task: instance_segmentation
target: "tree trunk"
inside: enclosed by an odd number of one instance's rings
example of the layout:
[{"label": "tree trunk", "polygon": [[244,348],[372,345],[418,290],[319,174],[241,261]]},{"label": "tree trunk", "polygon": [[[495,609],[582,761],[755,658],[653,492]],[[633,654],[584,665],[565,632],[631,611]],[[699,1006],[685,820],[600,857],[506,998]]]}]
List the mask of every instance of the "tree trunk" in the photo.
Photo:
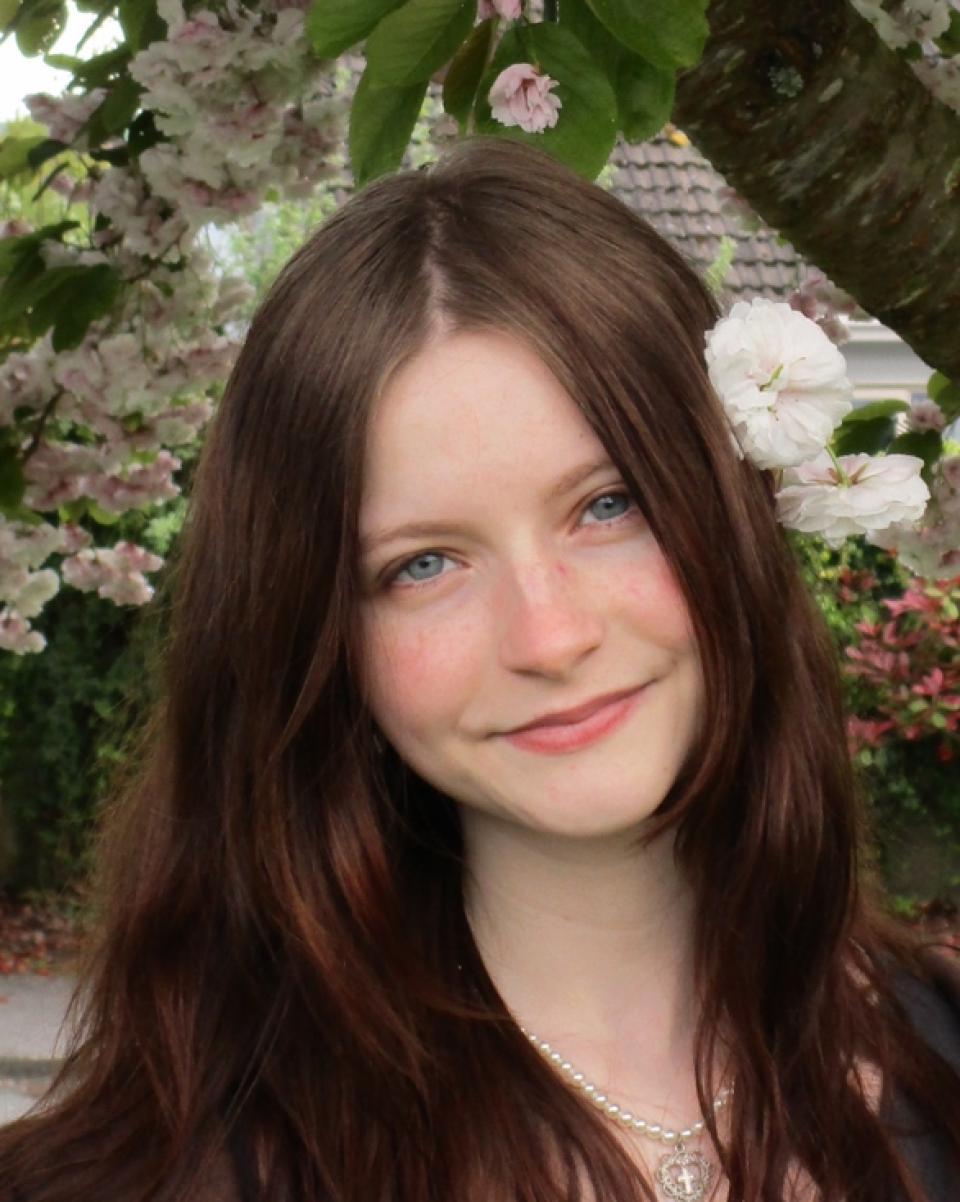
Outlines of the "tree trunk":
[{"label": "tree trunk", "polygon": [[844,0],[713,0],[709,12],[711,34],[701,64],[680,76],[674,120],[761,217],[885,325],[897,332],[929,365],[960,381],[960,117],[931,95],[903,60],[883,44],[871,26]]}]

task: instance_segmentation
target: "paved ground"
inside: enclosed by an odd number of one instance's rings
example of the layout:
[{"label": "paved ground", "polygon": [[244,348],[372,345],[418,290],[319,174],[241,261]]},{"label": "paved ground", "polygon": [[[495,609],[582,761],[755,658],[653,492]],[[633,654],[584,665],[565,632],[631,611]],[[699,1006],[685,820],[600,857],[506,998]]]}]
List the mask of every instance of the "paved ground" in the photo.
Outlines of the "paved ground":
[{"label": "paved ground", "polygon": [[72,977],[57,975],[45,976],[26,974],[0,975],[0,1124],[7,1122],[25,1112],[45,1090],[57,1060],[64,1050],[64,1018],[73,985]]}]

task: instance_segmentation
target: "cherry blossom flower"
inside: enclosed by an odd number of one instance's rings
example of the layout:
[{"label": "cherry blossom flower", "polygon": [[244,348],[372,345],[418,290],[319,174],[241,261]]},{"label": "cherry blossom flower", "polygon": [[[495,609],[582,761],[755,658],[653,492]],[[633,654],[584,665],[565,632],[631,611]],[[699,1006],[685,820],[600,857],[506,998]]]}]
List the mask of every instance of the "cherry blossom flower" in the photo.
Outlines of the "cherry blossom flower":
[{"label": "cherry blossom flower", "polygon": [[919,523],[898,522],[867,536],[867,541],[896,555],[907,568],[921,576],[931,579],[950,578],[960,573],[960,455],[940,460],[934,475],[931,499]]},{"label": "cherry blossom flower", "polygon": [[52,569],[44,569],[39,571],[25,574],[25,578],[10,600],[11,606],[25,618],[37,617],[46,603],[58,592],[60,585],[60,577]]},{"label": "cherry blossom flower", "polygon": [[113,548],[88,548],[63,561],[61,572],[65,582],[82,591],[95,591],[102,597],[123,605],[142,605],[151,599],[153,590],[142,573],[159,570],[163,562],[161,558],[132,543],[121,541]]},{"label": "cherry blossom flower", "polygon": [[34,120],[46,126],[52,139],[72,144],[92,114],[100,107],[107,95],[107,90],[101,87],[79,96],[69,94],[59,97],[39,93],[26,96],[24,102]]},{"label": "cherry blossom flower", "polygon": [[[268,193],[306,197],[318,181],[345,173],[344,133],[349,111],[349,71],[321,79],[303,29],[309,0],[270,0],[253,9],[236,2],[184,6],[181,0],[160,0],[156,8],[168,31],[133,56],[129,71],[142,90],[139,105],[152,113],[163,140],[126,165],[94,164],[83,184],[55,176],[53,189],[90,208],[93,231],[89,247],[48,240],[40,249],[47,267],[109,265],[126,284],[109,316],[93,322],[79,347],[54,355],[49,334],[0,363],[0,424],[15,427],[29,410],[52,414],[24,462],[24,504],[39,514],[85,498],[115,515],[178,496],[178,460],[168,449],[194,443],[213,413],[210,387],[226,378],[239,348],[231,328],[251,297],[248,283],[221,275],[197,236],[204,224],[228,222],[259,207]],[[14,523],[0,516],[0,647],[22,654],[42,650],[45,641],[29,624],[59,582],[90,588],[119,604],[143,604],[153,592],[144,575],[162,563],[141,549],[92,547],[90,532],[66,523]],[[102,88],[85,95],[35,96],[30,107],[54,137],[85,148],[83,128],[106,96]],[[0,229],[8,238],[31,232],[25,224],[8,220]]]},{"label": "cherry blossom flower", "polygon": [[842,354],[817,325],[785,303],[756,299],[750,303],[740,302],[706,335],[706,357],[710,379],[730,421],[738,450],[763,469],[798,465],[819,453],[830,439],[833,431],[852,408],[852,391]]},{"label": "cherry blossom flower", "polygon": [[838,462],[848,480],[843,481],[831,456],[824,451],[814,459],[784,471],[782,485],[776,495],[778,520],[790,529],[820,535],[831,547],[838,547],[848,536],[882,530],[898,522],[916,522],[922,517],[931,493],[919,474],[924,462],[916,456],[896,454],[875,457],[863,454],[841,456]]},{"label": "cherry blossom flower", "polygon": [[908,415],[910,428],[919,431],[929,430],[940,431],[944,430],[947,424],[946,417],[936,402],[931,399],[924,399],[913,404]]},{"label": "cherry blossom flower", "polygon": [[497,77],[491,87],[488,97],[493,118],[505,126],[518,126],[526,132],[538,133],[557,124],[561,100],[549,91],[557,85],[557,81],[541,73],[530,63],[516,63],[504,69]]},{"label": "cherry blossom flower", "polygon": [[11,651],[17,654],[38,653],[46,647],[46,641],[43,635],[31,629],[25,618],[14,610],[9,608],[2,608],[0,612],[0,649]]}]

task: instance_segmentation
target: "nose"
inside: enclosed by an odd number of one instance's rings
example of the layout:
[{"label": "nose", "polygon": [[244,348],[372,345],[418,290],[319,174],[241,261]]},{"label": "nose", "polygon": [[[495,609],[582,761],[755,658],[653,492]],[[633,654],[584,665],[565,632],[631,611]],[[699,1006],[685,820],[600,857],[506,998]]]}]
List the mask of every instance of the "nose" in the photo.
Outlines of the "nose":
[{"label": "nose", "polygon": [[495,611],[500,619],[500,656],[502,665],[512,671],[562,677],[602,642],[604,627],[599,607],[600,597],[581,586],[570,567],[557,560],[529,564],[508,571],[502,583]]}]

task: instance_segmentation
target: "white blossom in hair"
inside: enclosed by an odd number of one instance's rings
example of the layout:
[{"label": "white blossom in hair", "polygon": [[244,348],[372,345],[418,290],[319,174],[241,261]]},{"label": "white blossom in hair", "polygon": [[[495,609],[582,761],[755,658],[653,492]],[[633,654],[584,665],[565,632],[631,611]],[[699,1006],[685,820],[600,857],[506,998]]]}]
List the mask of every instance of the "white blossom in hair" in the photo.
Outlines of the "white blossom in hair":
[{"label": "white blossom in hair", "polygon": [[931,494],[920,473],[924,463],[919,457],[901,454],[836,456],[830,445],[834,432],[854,406],[844,356],[817,323],[787,305],[760,298],[738,304],[707,333],[705,356],[710,380],[728,419],[736,452],[762,469],[777,471],[777,519],[787,528],[819,535],[835,548],[852,535],[904,529],[922,520]]},{"label": "white blossom in hair", "polygon": [[718,322],[706,336],[706,358],[710,379],[725,408],[741,454],[749,457],[759,468],[774,468],[798,465],[819,453],[829,440],[835,428],[852,409],[852,387],[847,377],[844,356],[816,323],[786,304],[760,299],[735,304],[728,316]]},{"label": "white blossom in hair", "polygon": [[[859,454],[840,456],[836,464],[824,450],[815,460],[784,470],[783,486],[776,496],[778,519],[794,530],[819,533],[830,546],[837,547],[849,536],[867,532],[882,531],[895,524],[918,521],[923,515],[930,496],[929,488],[919,475],[922,459],[901,454],[878,456]],[[841,471],[848,478],[845,486],[840,479]]]}]

